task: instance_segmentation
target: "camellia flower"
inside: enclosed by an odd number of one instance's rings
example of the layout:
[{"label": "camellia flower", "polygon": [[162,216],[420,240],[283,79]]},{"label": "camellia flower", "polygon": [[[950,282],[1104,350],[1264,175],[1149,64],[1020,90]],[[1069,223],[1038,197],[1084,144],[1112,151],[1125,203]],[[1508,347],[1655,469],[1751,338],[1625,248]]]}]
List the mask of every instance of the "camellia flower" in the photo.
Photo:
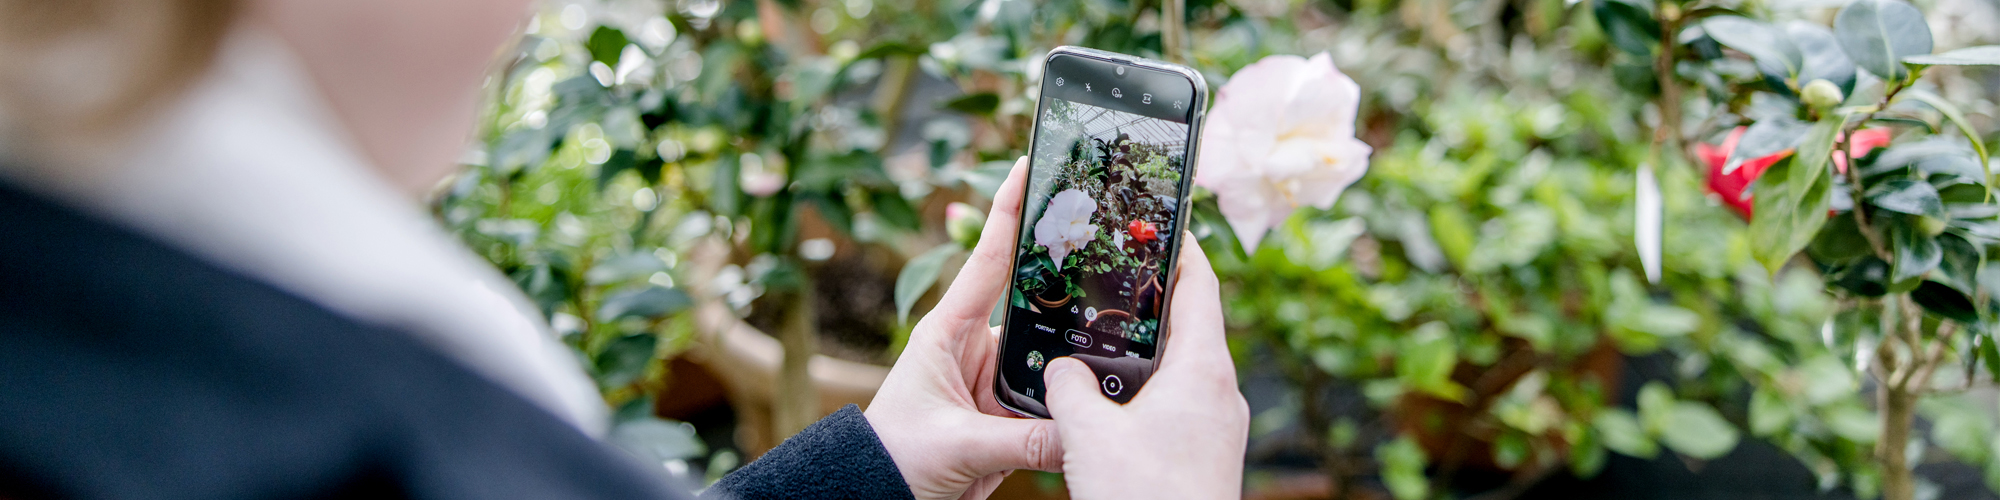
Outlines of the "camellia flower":
[{"label": "camellia flower", "polygon": [[1337,69],[1328,54],[1323,52],[1309,59],[1291,55],[1269,56],[1236,72],[1218,93],[1207,123],[1196,183],[1216,193],[1222,212],[1247,251],[1254,251],[1265,232],[1278,225],[1303,205],[1329,209],[1344,189],[1365,174],[1372,149],[1354,136],[1360,92],[1357,84]]},{"label": "camellia flower", "polygon": [[[1722,172],[1747,127],[1738,127],[1730,133],[1721,145],[1696,144],[1696,153],[1699,160],[1707,164],[1709,177],[1708,186],[1724,203],[1746,220],[1752,218],[1754,195],[1746,191],[1769,167],[1793,154],[1794,149],[1788,149],[1759,158],[1746,160],[1735,170],[1727,173]],[[1873,148],[1886,146],[1891,138],[1889,129],[1876,128],[1856,131],[1851,140],[1851,148],[1857,156],[1867,155]],[[1847,154],[1843,151],[1836,151],[1831,159],[1837,173],[1845,173],[1847,166]]]},{"label": "camellia flower", "polygon": [[1133,240],[1141,244],[1145,244],[1157,240],[1157,228],[1152,224],[1143,220],[1134,219],[1128,225],[1127,231],[1131,236]]},{"label": "camellia flower", "polygon": [[1067,189],[1056,194],[1049,203],[1042,216],[1035,225],[1035,243],[1047,247],[1057,270],[1061,269],[1066,256],[1070,253],[1081,249],[1095,238],[1098,226],[1089,223],[1097,207],[1097,202],[1078,189]]}]

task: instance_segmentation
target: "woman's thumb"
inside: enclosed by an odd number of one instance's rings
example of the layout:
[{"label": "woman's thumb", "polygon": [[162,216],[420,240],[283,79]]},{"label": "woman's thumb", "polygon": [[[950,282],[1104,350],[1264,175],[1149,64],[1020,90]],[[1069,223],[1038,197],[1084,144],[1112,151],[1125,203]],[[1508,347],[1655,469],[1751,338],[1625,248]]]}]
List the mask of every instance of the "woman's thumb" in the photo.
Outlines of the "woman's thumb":
[{"label": "woman's thumb", "polygon": [[1045,369],[1045,383],[1047,390],[1045,402],[1052,418],[1060,422],[1067,418],[1092,418],[1091,415],[1114,408],[1118,405],[1101,394],[1096,376],[1091,368],[1075,358],[1064,356],[1051,361]]}]

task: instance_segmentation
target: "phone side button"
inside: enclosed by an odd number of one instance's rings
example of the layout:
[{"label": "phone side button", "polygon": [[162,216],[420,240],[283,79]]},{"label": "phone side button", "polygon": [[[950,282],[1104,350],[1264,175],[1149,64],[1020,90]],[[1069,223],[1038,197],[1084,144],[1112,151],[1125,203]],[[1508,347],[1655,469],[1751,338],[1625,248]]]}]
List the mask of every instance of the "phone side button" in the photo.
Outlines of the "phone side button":
[{"label": "phone side button", "polygon": [[1082,348],[1087,348],[1092,346],[1093,342],[1093,338],[1088,334],[1074,329],[1067,330],[1066,338],[1068,342]]}]

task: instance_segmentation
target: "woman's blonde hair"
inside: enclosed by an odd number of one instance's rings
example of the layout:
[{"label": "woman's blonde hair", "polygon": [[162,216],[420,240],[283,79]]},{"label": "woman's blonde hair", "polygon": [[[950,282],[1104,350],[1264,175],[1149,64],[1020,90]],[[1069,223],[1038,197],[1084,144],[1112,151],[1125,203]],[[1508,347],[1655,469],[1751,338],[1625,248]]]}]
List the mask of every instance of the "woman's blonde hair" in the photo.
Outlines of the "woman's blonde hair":
[{"label": "woman's blonde hair", "polygon": [[206,71],[237,12],[238,0],[0,0],[0,150],[20,161],[50,161],[80,153],[114,139],[177,94]]}]

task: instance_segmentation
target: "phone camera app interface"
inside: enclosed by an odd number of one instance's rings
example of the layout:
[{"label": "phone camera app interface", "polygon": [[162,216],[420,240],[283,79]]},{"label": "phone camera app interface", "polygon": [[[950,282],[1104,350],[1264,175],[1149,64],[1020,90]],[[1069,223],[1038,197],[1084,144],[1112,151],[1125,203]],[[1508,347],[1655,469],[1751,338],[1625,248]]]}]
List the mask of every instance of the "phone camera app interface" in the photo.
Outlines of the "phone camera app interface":
[{"label": "phone camera app interface", "polygon": [[[1127,386],[1144,381],[1158,346],[1172,271],[1172,255],[1186,170],[1190,128],[1184,117],[1163,104],[1137,109],[1138,99],[1115,103],[1101,95],[1059,92],[1042,96],[1014,273],[1008,293],[1009,335],[1004,355],[1009,363],[1021,363],[1032,369],[1009,372],[1007,385],[1029,396],[1043,393],[1040,368],[1055,357],[1074,356],[1094,368],[1107,395],[1124,401],[1135,391]],[[1123,97],[1121,88],[1111,90],[1111,99]],[[1088,75],[1069,75],[1068,80],[1087,80]],[[1152,93],[1145,93],[1144,104],[1152,104]]]}]

